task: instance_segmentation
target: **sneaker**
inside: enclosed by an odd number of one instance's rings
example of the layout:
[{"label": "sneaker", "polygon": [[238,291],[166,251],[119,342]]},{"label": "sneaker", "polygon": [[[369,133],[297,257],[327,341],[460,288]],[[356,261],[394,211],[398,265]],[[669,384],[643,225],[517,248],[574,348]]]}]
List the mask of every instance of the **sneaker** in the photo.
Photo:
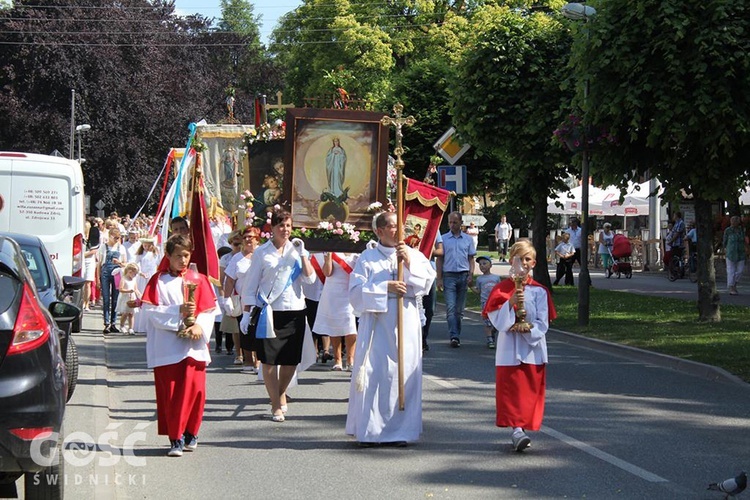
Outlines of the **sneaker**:
[{"label": "sneaker", "polygon": [[492,338],[488,338],[487,341],[487,348],[493,350],[491,349],[495,349],[496,345],[494,339]]},{"label": "sneaker", "polygon": [[244,362],[242,357],[240,356],[236,356],[233,363],[235,365],[242,365]]},{"label": "sneaker", "polygon": [[338,364],[333,365],[331,369],[333,371],[342,371],[343,369],[343,368],[342,364],[338,363]]},{"label": "sneaker", "polygon": [[226,354],[227,355],[234,355],[234,350],[232,349],[227,349]]},{"label": "sneaker", "polygon": [[457,338],[452,338],[450,341],[450,346],[453,348],[459,348],[461,344],[460,345],[460,340]]},{"label": "sneaker", "polygon": [[112,324],[111,326],[110,324],[109,331],[111,333],[120,333],[120,330],[115,326],[117,325]]},{"label": "sneaker", "polygon": [[244,373],[252,374],[256,374],[257,373],[254,366],[250,365],[245,365],[247,366],[243,366],[242,371]]},{"label": "sneaker", "polygon": [[132,335],[131,336],[135,335],[135,331],[131,328],[132,329],[128,329],[128,335]]},{"label": "sneaker", "polygon": [[516,452],[521,452],[527,448],[531,446],[531,440],[525,432],[521,431],[522,432],[516,433],[512,437],[512,443],[514,448]]},{"label": "sneaker", "polygon": [[222,352],[222,348],[219,346],[218,345],[215,349],[215,353],[217,354],[221,354]]},{"label": "sneaker", "polygon": [[198,437],[191,434],[186,431],[183,437],[184,443],[184,451],[191,452],[196,450],[198,445]]},{"label": "sneaker", "polygon": [[184,443],[182,439],[177,440],[171,440],[171,447],[168,453],[167,452],[167,456],[172,457],[181,457],[183,454]]},{"label": "sneaker", "polygon": [[110,331],[111,325],[106,325],[105,323],[103,330],[103,332],[106,336],[106,334],[110,333]]}]

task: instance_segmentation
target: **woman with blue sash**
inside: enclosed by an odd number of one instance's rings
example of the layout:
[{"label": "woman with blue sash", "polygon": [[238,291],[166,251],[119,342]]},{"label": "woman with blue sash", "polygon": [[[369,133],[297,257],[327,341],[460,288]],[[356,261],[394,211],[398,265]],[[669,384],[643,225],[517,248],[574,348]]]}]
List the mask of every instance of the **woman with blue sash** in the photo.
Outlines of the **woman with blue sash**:
[{"label": "woman with blue sash", "polygon": [[[242,290],[243,317],[240,325],[241,333],[247,332],[249,327],[255,329],[257,355],[262,364],[264,382],[271,401],[273,422],[284,422],[287,408],[286,391],[294,375],[297,365],[301,363],[306,323],[306,306],[302,289],[302,283],[312,284],[315,280],[315,274],[302,240],[290,241],[292,226],[291,214],[283,210],[275,210],[271,217],[271,239],[256,249]],[[256,308],[261,308],[258,315]]]}]

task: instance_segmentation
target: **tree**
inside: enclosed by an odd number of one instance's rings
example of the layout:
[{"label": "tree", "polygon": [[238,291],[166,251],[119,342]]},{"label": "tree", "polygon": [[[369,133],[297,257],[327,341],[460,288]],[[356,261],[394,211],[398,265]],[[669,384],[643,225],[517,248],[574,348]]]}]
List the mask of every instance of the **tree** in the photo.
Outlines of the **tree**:
[{"label": "tree", "polygon": [[678,0],[643,0],[636,5],[626,0],[607,0],[583,29],[589,32],[576,40],[572,59],[578,82],[589,82],[589,93],[586,101],[580,84],[575,103],[585,109],[585,122],[597,128],[605,128],[617,139],[613,145],[596,153],[597,164],[607,166],[598,172],[606,181],[622,183],[641,175],[655,175],[664,186],[666,199],[681,199],[686,194],[695,200],[696,224],[699,240],[698,300],[699,318],[703,321],[720,321],[720,310],[713,263],[711,204],[725,198],[735,198],[742,183],[750,180],[750,127],[750,21],[748,1],[718,0],[696,5]]},{"label": "tree", "polygon": [[388,77],[394,64],[388,33],[367,15],[362,15],[361,9],[374,4],[365,2],[362,6],[355,6],[348,0],[306,0],[300,7],[284,16],[272,36],[271,51],[276,54],[286,71],[286,81],[289,85],[288,92],[293,99],[300,104],[303,98],[328,96],[337,90],[324,78],[326,73],[342,68],[353,73],[355,86],[344,90],[367,99],[376,100],[383,95],[388,86]]},{"label": "tree", "polygon": [[[503,184],[508,201],[519,207],[533,206],[534,245],[541,261],[546,254],[547,214],[547,196],[563,187],[562,180],[571,173],[570,156],[551,142],[552,133],[560,120],[560,110],[564,96],[559,87],[566,77],[570,37],[557,18],[547,13],[488,6],[478,11],[472,20],[473,41],[468,41],[459,66],[458,77],[450,86],[452,115],[456,126],[463,136],[483,154],[491,156],[501,167],[495,178]],[[535,275],[540,281],[549,283],[548,266],[540,265],[535,270]]]},{"label": "tree", "polygon": [[45,153],[57,150],[67,153],[70,132],[71,88],[76,90],[76,122],[91,124],[92,130],[84,136],[86,162],[84,166],[85,188],[94,200],[102,199],[108,207],[131,212],[139,208],[156,177],[170,148],[185,145],[188,124],[202,119],[217,120],[224,115],[224,89],[231,74],[226,68],[212,64],[211,54],[226,42],[210,32],[210,21],[200,16],[175,17],[173,2],[137,0],[128,2],[81,0],[51,0],[42,8],[25,5],[0,14],[0,87],[4,88],[0,95],[0,149]]}]

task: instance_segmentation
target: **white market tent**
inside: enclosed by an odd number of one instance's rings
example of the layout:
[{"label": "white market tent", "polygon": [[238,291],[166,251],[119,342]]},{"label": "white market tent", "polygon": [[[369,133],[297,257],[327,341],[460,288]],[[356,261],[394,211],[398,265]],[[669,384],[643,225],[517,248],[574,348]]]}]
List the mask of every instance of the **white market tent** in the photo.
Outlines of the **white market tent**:
[{"label": "white market tent", "polygon": [[750,188],[748,188],[741,192],[741,194],[739,200],[740,204],[745,205],[750,205]]},{"label": "white market tent", "polygon": [[[568,214],[566,215],[580,214],[582,209],[582,186],[573,187],[569,192],[563,192],[557,193],[558,199],[548,198],[548,213],[553,214]],[[589,215],[602,215],[600,209],[602,201],[605,195],[605,190],[589,185]],[[557,203],[561,203],[562,207],[558,206]]]},{"label": "white market tent", "polygon": [[[649,214],[649,196],[650,192],[649,181],[640,184],[630,183],[621,204],[620,199],[620,189],[615,186],[608,186],[605,190],[589,185],[589,215],[616,216],[633,216]],[[581,214],[581,196],[582,186],[578,186],[567,192],[558,193],[558,201],[563,204],[562,208],[557,206],[554,199],[548,197],[548,213],[555,214]]]}]

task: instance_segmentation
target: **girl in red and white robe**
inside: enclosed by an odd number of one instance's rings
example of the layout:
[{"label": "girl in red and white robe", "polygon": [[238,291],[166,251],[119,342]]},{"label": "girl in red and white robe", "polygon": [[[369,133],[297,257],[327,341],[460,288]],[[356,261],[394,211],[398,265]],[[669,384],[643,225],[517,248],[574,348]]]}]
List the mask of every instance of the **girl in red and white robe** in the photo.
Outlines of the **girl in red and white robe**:
[{"label": "girl in red and white robe", "polygon": [[[166,255],[159,268],[149,281],[142,297],[143,306],[142,313],[146,320],[147,344],[147,366],[154,369],[158,425],[158,434],[169,436],[171,447],[168,456],[181,456],[183,450],[192,451],[197,447],[197,437],[202,420],[206,396],[206,367],[211,361],[208,345],[213,327],[216,298],[214,291],[207,277],[188,268],[193,247],[190,239],[185,236],[177,235],[170,238],[166,245]],[[185,301],[185,282],[196,283],[195,301],[190,304]],[[185,330],[183,336],[178,336],[178,332],[182,327],[184,318],[191,315],[196,317],[196,323]]]},{"label": "girl in red and white robe", "polygon": [[[536,264],[536,251],[529,240],[521,240],[511,247],[509,261],[513,262],[513,257],[518,257],[527,274],[522,292],[517,292],[513,279],[506,279],[496,285],[487,301],[483,313],[499,332],[496,347],[496,426],[501,427],[512,427],[511,441],[515,450],[521,452],[532,443],[525,430],[540,430],[544,412],[546,381],[546,366],[548,359],[546,336],[550,321],[557,316],[548,289],[531,278],[531,271]],[[517,333],[509,330],[516,320],[516,311],[519,299],[523,300],[527,323],[531,325],[530,333]]]}]

